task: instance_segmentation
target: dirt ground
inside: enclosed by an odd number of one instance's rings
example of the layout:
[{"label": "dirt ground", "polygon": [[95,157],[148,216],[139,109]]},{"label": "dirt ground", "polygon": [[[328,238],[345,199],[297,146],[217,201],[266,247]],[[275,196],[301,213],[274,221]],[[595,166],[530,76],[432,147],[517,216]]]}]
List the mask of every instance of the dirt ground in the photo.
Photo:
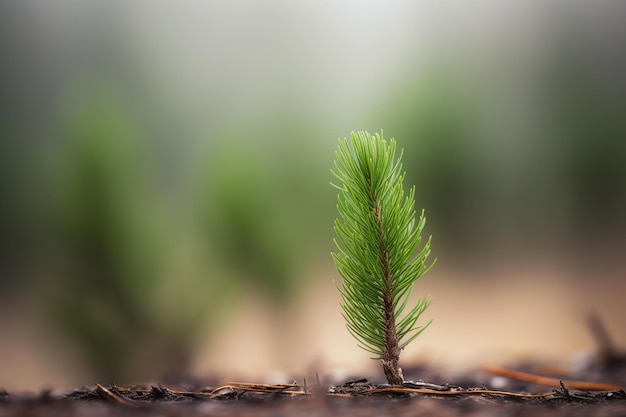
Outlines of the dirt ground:
[{"label": "dirt ground", "polygon": [[[0,417],[11,416],[123,416],[301,416],[357,415],[362,416],[520,416],[626,416],[626,361],[623,355],[603,355],[599,354],[582,369],[550,368],[536,364],[518,364],[515,369],[490,367],[454,377],[454,382],[447,381],[434,370],[424,368],[404,369],[407,380],[402,386],[371,383],[364,379],[348,381],[329,386],[319,380],[295,382],[290,384],[265,384],[234,382],[219,385],[214,382],[181,377],[143,386],[105,386],[98,384],[66,391],[45,391],[33,395],[14,394],[0,389]],[[409,379],[418,374],[424,379]]]}]

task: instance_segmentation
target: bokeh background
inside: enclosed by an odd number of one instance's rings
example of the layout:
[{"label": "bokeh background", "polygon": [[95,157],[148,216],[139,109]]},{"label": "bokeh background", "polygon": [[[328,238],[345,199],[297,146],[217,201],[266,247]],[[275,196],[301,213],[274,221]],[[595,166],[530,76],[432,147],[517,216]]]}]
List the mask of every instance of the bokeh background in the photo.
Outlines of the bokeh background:
[{"label": "bokeh background", "polygon": [[587,314],[598,313],[619,345],[625,348],[626,240],[626,4],[620,2],[462,1],[151,1],[1,1],[0,7],[0,388],[18,390],[149,381],[172,372],[240,379],[299,378],[312,371],[381,376],[377,365],[358,349],[343,325],[333,280],[338,279],[331,258],[336,192],[329,184],[337,140],[354,130],[383,131],[403,148],[407,187],[416,184],[418,209],[425,207],[437,266],[418,283],[414,294],[430,293],[435,300],[426,314],[436,321],[403,355],[402,362],[459,370],[489,362],[533,358],[564,361],[595,348],[586,326]]}]

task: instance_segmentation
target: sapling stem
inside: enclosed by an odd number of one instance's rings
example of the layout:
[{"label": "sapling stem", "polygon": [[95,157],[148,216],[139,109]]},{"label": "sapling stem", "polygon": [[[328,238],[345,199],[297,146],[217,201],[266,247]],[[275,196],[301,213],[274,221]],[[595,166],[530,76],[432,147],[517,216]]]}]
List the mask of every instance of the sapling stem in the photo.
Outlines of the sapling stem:
[{"label": "sapling stem", "polygon": [[343,315],[349,331],[358,340],[358,345],[382,361],[383,370],[389,383],[397,386],[404,382],[399,360],[401,350],[421,333],[431,323],[421,326],[417,324],[417,320],[430,303],[430,296],[422,297],[409,312],[405,311],[413,285],[432,265],[426,267],[426,260],[430,252],[430,237],[421,250],[417,251],[425,221],[423,210],[416,222],[414,195],[414,188],[405,196],[403,186],[404,172],[402,172],[401,155],[395,160],[396,142],[391,138],[388,143],[380,133],[372,136],[365,132],[351,133],[351,139],[340,140],[332,173],[340,180],[340,185],[333,184],[339,191],[337,208],[341,219],[335,220],[336,244],[338,252],[332,254],[337,269],[343,280],[342,287],[338,288],[341,295]]}]

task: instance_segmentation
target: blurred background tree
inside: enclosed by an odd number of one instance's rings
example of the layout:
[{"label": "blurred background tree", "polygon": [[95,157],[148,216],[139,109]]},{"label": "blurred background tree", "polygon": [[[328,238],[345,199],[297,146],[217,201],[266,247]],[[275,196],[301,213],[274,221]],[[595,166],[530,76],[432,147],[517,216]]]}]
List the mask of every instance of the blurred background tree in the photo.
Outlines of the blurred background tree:
[{"label": "blurred background tree", "polygon": [[[67,119],[60,124],[60,148],[54,161],[57,175],[54,179],[57,214],[53,264],[56,268],[43,278],[40,287],[45,315],[83,349],[87,362],[97,374],[111,381],[132,378],[136,373],[147,374],[156,362],[161,370],[185,369],[194,347],[194,333],[208,321],[206,311],[211,311],[218,296],[199,281],[189,286],[189,277],[178,275],[179,248],[185,229],[172,229],[173,224],[167,220],[167,207],[160,200],[154,180],[156,167],[152,166],[140,122],[132,108],[133,103],[124,100],[115,86],[108,83],[92,82],[80,90],[80,96],[69,100]],[[203,296],[193,296],[201,291]]]}]

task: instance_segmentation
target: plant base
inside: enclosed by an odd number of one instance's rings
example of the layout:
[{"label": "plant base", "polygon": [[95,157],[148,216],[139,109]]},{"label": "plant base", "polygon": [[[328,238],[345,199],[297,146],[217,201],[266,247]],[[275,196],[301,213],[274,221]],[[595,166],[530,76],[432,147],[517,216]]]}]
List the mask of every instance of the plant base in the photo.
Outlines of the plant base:
[{"label": "plant base", "polygon": [[398,360],[392,360],[388,361],[382,360],[383,369],[388,382],[391,385],[402,385],[404,382],[404,377],[401,369],[398,364]]}]

